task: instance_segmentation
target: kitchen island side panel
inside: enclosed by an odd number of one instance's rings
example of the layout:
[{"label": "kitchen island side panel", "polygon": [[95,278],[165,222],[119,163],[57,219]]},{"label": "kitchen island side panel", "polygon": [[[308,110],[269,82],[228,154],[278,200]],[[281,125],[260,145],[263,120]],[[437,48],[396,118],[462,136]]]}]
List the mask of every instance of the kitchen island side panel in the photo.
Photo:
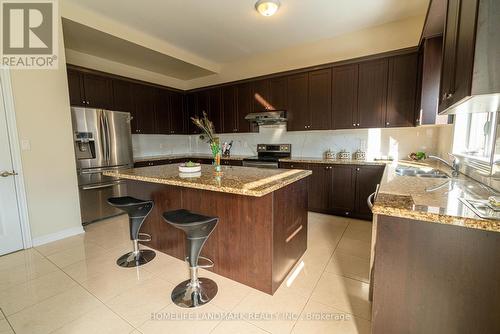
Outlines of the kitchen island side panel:
[{"label": "kitchen island side panel", "polygon": [[[185,237],[181,231],[172,227],[163,221],[162,212],[183,208],[203,214],[220,217],[219,223],[203,249],[202,254],[216,262],[213,271],[221,275],[270,294],[274,293],[293,266],[305,251],[307,240],[307,181],[303,179],[261,197],[248,196],[188,188],[138,181],[128,181],[129,192],[131,196],[153,200],[156,204],[140,231],[152,235],[152,241],[146,245],[180,259],[185,258]],[[300,231],[295,232],[299,226],[302,226]]]}]

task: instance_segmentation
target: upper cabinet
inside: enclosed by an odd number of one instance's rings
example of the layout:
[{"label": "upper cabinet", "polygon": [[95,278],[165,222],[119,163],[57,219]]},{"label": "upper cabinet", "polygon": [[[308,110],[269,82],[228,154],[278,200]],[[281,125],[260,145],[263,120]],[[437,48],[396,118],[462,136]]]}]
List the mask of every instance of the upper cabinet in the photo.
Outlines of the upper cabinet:
[{"label": "upper cabinet", "polygon": [[74,106],[95,107],[110,109],[113,103],[112,84],[110,79],[104,76],[72,70],[68,70],[68,84],[70,99],[70,105]]},{"label": "upper cabinet", "polygon": [[418,124],[421,125],[444,124],[448,123],[448,116],[444,115],[439,117],[438,113],[440,81],[443,41],[442,36],[434,36],[436,37],[426,38],[422,44],[422,71],[421,90],[420,115],[418,115]]},{"label": "upper cabinet", "polygon": [[337,66],[333,68],[332,93],[333,102],[332,103],[332,125],[333,129],[347,129],[356,127],[357,116],[358,82],[359,68],[358,64],[348,64],[350,65]]},{"label": "upper cabinet", "polygon": [[292,75],[288,77],[288,87],[287,91],[288,131],[323,130],[332,129],[332,69],[325,69]]},{"label": "upper cabinet", "polygon": [[326,69],[309,72],[309,87],[308,98],[309,118],[310,116],[309,125],[309,130],[327,130],[332,128],[332,69]]},{"label": "upper cabinet", "polygon": [[157,126],[156,133],[161,134],[180,134],[185,133],[185,121],[186,121],[184,105],[184,99],[183,94],[163,89],[158,89],[157,103],[155,109]]},{"label": "upper cabinet", "polygon": [[498,36],[500,29],[500,5],[498,1],[492,0],[447,0],[446,17],[444,30],[439,102],[439,111],[451,114],[458,112],[492,112],[500,110],[500,102],[498,98],[500,91],[500,59],[499,55],[500,43]]},{"label": "upper cabinet", "polygon": [[271,104],[270,87],[270,81],[266,79],[260,80],[252,82],[253,98],[253,112],[260,112],[273,109]]},{"label": "upper cabinet", "polygon": [[441,91],[440,110],[444,110],[471,94],[475,34],[475,30],[478,0],[448,0],[445,29],[441,83]]},{"label": "upper cabinet", "polygon": [[237,102],[237,90],[235,86],[227,86],[222,88],[222,113],[223,117],[222,121],[223,125],[223,133],[233,133],[238,131],[238,125]]},{"label": "upper cabinet", "polygon": [[287,84],[287,77],[281,76],[283,77],[277,77],[269,79],[269,103],[273,110],[287,110],[287,99],[288,95]]},{"label": "upper cabinet", "polygon": [[208,95],[209,99],[208,118],[213,122],[214,128],[216,133],[222,133],[222,103],[221,88],[214,88],[209,90]]},{"label": "upper cabinet", "polygon": [[388,86],[387,97],[387,104],[385,122],[385,127],[399,127],[412,126],[415,124],[417,112],[417,92],[418,70],[419,57],[417,52],[404,55],[396,56],[389,58]]},{"label": "upper cabinet", "polygon": [[374,57],[373,59],[296,71],[292,73],[273,76],[184,92],[138,81],[78,68],[70,65],[67,72],[71,105],[130,112],[132,116],[131,128],[133,133],[142,134],[197,134],[201,132],[192,122],[190,117],[201,117],[205,111],[214,125],[216,133],[245,133],[258,131],[258,126],[244,119],[249,113],[276,110],[287,111],[287,131],[296,131],[394,127],[413,126],[417,117],[416,110],[419,104],[419,57],[417,52],[405,52],[389,57]]},{"label": "upper cabinet", "polygon": [[290,131],[299,131],[308,130],[310,126],[309,103],[308,104],[309,90],[309,77],[307,72],[288,76],[288,100],[287,104],[288,120],[287,129]]},{"label": "upper cabinet", "polygon": [[68,79],[68,84],[70,103],[71,106],[86,106],[84,94],[83,87],[82,73],[74,70],[68,69],[67,73]]},{"label": "upper cabinet", "polygon": [[142,134],[153,134],[158,133],[156,111],[159,108],[158,103],[159,98],[158,95],[159,93],[157,87],[137,84],[133,84],[134,98],[134,111],[132,114],[133,120],[132,118],[133,130],[135,127],[135,133]]},{"label": "upper cabinet", "polygon": [[388,58],[384,58],[375,60],[363,62],[359,64],[358,99],[356,123],[356,128],[380,128],[385,126],[384,117],[386,113],[387,91],[388,65]]},{"label": "upper cabinet", "polygon": [[253,99],[254,101],[253,94],[252,84],[249,82],[236,85],[236,97],[237,119],[237,128],[235,132],[251,132],[252,126],[249,121],[245,119],[245,116],[253,111]]},{"label": "upper cabinet", "polygon": [[133,83],[125,80],[114,79],[113,82],[113,97],[114,103],[113,110],[120,111],[129,112],[133,113],[135,110],[134,104]]}]

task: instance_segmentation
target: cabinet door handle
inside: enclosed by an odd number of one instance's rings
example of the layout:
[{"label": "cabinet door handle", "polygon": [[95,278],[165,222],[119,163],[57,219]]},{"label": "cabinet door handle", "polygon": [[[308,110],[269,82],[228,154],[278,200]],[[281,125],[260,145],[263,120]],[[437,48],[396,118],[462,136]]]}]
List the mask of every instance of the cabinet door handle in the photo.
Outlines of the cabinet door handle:
[{"label": "cabinet door handle", "polygon": [[443,93],[442,97],[442,101],[448,100],[449,99],[453,97],[453,93],[452,93],[447,92]]},{"label": "cabinet door handle", "polygon": [[356,123],[353,123],[353,127],[357,126],[356,125]]},{"label": "cabinet door handle", "polygon": [[386,122],[386,126],[389,126],[390,124],[390,122]]},{"label": "cabinet door handle", "polygon": [[358,123],[355,125],[358,127],[361,125]]},{"label": "cabinet door handle", "polygon": [[356,168],[356,171],[360,171],[360,168]]}]

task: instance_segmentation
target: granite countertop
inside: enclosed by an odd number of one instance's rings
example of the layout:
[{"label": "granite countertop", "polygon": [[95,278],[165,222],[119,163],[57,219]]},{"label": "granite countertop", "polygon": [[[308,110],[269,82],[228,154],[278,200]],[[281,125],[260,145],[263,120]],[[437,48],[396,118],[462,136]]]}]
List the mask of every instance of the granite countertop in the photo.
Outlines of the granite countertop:
[{"label": "granite countertop", "polygon": [[359,165],[384,165],[389,162],[389,163],[392,161],[376,160],[369,160],[339,159],[327,159],[315,157],[296,157],[292,156],[291,158],[283,158],[278,161],[282,162],[286,162],[307,163],[332,164],[336,164]]},{"label": "granite countertop", "polygon": [[459,198],[476,199],[486,199],[490,196],[496,194],[492,189],[462,174],[460,176],[447,179],[433,178],[422,178],[410,176],[401,176],[396,174],[396,166],[401,165],[423,168],[435,168],[451,176],[451,171],[449,167],[439,162],[431,161],[424,163],[416,163],[408,161],[399,161],[387,165],[372,209],[374,214],[393,216],[429,222],[460,226],[468,228],[500,232],[500,221],[494,220],[482,219],[461,202]]},{"label": "granite countertop", "polygon": [[[183,158],[202,159],[212,159],[212,154],[192,153],[194,154],[180,154],[160,155],[140,157],[134,157],[134,162],[153,161],[168,159],[179,159]],[[232,155],[228,156],[221,156],[221,160],[242,160],[249,156],[237,155]]]},{"label": "granite countertop", "polygon": [[[332,164],[367,165],[383,165],[389,162],[380,160],[379,161],[371,160],[356,160],[350,159],[346,160],[334,159],[327,159],[316,157],[293,157],[289,158],[283,158],[278,161],[283,162],[311,163]],[[192,153],[194,154],[182,154],[160,155],[153,156],[139,157],[134,158],[134,162],[153,161],[168,159],[193,158],[194,159],[198,158],[205,159],[210,159],[213,157],[209,154]],[[224,160],[242,160],[251,156],[243,155],[231,155],[229,156],[222,156],[221,159]]]},{"label": "granite countertop", "polygon": [[222,166],[221,176],[217,176],[213,166],[209,165],[201,165],[202,170],[200,176],[187,178],[181,176],[178,170],[178,164],[158,166],[147,167],[105,172],[104,175],[139,181],[164,184],[212,191],[259,197],[263,196],[286,186],[292,183],[309,176],[313,173],[307,170],[289,169],[264,169],[247,167],[227,166]]}]

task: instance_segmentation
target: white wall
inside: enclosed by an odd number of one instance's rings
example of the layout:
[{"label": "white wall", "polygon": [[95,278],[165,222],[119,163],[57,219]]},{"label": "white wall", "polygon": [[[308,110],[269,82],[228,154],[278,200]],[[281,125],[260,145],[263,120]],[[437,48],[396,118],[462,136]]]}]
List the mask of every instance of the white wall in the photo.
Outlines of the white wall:
[{"label": "white wall", "polygon": [[31,143],[31,149],[22,151],[22,161],[26,190],[31,231],[35,243],[39,240],[47,240],[56,235],[73,232],[82,231],[79,204],[75,162],[74,157],[68,88],[65,65],[64,45],[61,26],[59,36],[59,70],[11,70],[11,77],[18,132],[20,141],[27,140]]}]

